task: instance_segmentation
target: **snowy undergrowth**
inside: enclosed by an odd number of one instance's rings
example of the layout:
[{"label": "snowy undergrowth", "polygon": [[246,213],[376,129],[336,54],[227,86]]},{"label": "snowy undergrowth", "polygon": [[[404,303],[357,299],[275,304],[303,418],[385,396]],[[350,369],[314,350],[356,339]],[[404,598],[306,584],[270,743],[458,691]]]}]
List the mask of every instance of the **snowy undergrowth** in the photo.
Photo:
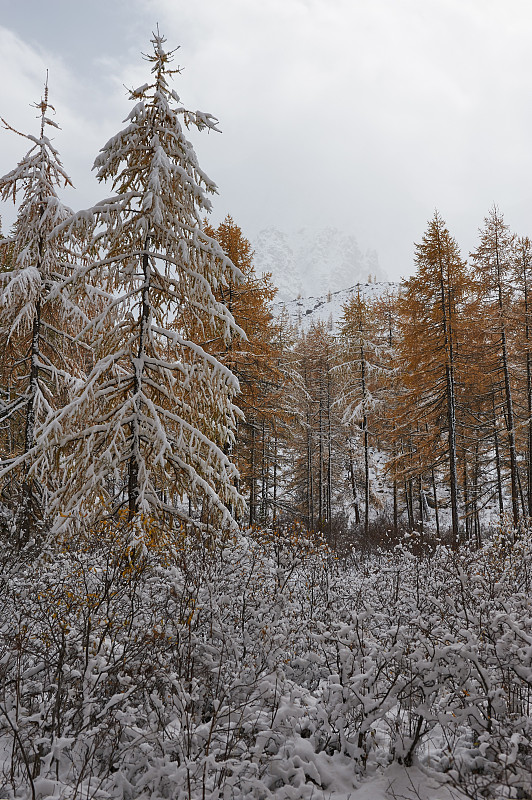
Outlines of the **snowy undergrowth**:
[{"label": "snowy undergrowth", "polygon": [[322,546],[296,528],[277,533],[252,531],[206,543],[185,536],[140,555],[109,530],[61,548],[59,552],[24,565],[16,555],[4,554],[1,579],[0,702],[0,796],[10,798],[124,798],[131,800],[174,798],[311,800],[362,797],[371,784],[384,796],[395,796],[389,770],[406,768],[405,775],[438,774],[447,798],[459,790],[471,798],[527,797],[532,777],[530,686],[532,682],[532,540],[497,540],[474,552],[438,549],[420,558],[406,548],[340,563]]}]

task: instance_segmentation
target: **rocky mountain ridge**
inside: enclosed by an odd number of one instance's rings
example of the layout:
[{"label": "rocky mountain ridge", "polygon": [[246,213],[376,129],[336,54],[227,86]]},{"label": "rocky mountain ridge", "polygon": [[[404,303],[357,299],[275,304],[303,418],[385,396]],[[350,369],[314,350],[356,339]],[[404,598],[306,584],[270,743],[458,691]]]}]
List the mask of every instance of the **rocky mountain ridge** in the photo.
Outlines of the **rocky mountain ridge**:
[{"label": "rocky mountain ridge", "polygon": [[299,296],[305,297],[326,295],[330,292],[337,292],[357,283],[385,281],[386,276],[379,264],[377,252],[373,250],[362,252],[355,236],[331,227],[319,229],[303,228],[290,233],[271,227],[261,231],[252,242],[256,274],[271,273],[274,285],[278,287],[277,300],[288,302]]},{"label": "rocky mountain ridge", "polygon": [[351,296],[358,293],[369,300],[377,298],[387,292],[397,292],[399,284],[390,281],[360,282],[346,288],[319,296],[301,297],[287,301],[276,299],[272,309],[275,317],[286,316],[289,322],[301,331],[307,331],[314,323],[323,322],[332,332],[336,330],[341,319],[343,307]]}]

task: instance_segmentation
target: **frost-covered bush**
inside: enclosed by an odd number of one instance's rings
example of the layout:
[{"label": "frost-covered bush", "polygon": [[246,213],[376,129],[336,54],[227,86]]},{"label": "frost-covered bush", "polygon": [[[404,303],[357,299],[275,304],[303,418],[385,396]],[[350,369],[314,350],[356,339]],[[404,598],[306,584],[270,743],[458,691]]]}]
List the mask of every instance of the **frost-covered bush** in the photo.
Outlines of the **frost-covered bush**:
[{"label": "frost-covered bush", "polygon": [[523,794],[532,777],[529,696],[532,677],[531,542],[526,536],[511,546],[496,540],[479,551],[456,553],[441,547],[422,559],[406,549],[342,563],[299,528],[221,535],[203,541],[183,530],[170,541],[159,527],[146,520],[142,549],[127,528],[103,524],[89,536],[59,547],[31,565],[5,551],[1,575],[0,704],[1,797],[144,798],[319,798],[353,790],[367,772],[395,759],[408,766],[416,759],[427,760],[475,797]]}]

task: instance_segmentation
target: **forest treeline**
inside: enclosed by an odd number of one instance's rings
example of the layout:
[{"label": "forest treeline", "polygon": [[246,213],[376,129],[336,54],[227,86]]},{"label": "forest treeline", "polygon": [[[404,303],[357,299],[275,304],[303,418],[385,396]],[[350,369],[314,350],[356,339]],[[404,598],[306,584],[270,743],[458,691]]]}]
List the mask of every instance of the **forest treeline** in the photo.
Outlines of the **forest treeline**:
[{"label": "forest treeline", "polygon": [[347,301],[335,331],[320,323],[303,332],[271,311],[275,290],[269,276],[255,274],[251,245],[230,215],[217,228],[205,221],[215,187],[200,168],[184,130],[217,128],[211,115],[186,111],[169,85],[171,56],[156,36],[151,61],[154,81],[130,93],[134,104],[127,126],[103,147],[95,163],[98,180],[111,183],[116,195],[76,214],[62,204],[57,190],[71,182],[46,131],[52,122],[47,94],[40,104],[41,136],[26,135],[32,147],[15,169],[0,180],[1,198],[19,200],[17,219],[10,234],[1,241],[0,418],[2,524],[19,543],[30,541],[36,531],[88,526],[113,518],[130,525],[245,524],[274,525],[296,521],[335,540],[350,528],[362,541],[377,523],[396,535],[408,528],[480,543],[489,521],[508,514],[514,527],[532,515],[532,411],[531,246],[529,238],[514,236],[495,206],[485,219],[476,249],[466,262],[438,212],[434,215],[416,249],[412,277],[372,300],[360,289]]},{"label": "forest treeline", "polygon": [[[508,515],[515,528],[532,514],[531,240],[513,235],[496,206],[485,218],[476,249],[466,262],[439,213],[435,214],[416,249],[412,276],[376,298],[365,298],[362,287],[346,302],[335,333],[319,322],[303,333],[282,318],[266,323],[256,317],[253,287],[243,284],[232,313],[248,334],[247,350],[231,353],[231,365],[243,389],[245,419],[239,425],[234,454],[248,503],[249,522],[274,523],[281,517],[294,517],[334,538],[349,514],[365,536],[378,517],[394,533],[407,529],[452,535],[454,541],[471,540],[478,546],[489,521]],[[237,256],[243,247],[241,230],[229,219],[213,233],[238,266],[250,274],[250,244],[245,242],[246,262]],[[271,298],[265,278],[260,288],[263,304]],[[260,334],[260,348],[252,352]]]}]

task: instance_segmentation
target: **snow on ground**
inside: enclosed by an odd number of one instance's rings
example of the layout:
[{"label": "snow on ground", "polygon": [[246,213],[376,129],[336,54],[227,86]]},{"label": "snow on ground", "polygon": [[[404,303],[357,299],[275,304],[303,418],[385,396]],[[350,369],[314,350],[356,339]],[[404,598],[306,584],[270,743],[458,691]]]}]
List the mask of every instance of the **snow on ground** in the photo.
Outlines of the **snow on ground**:
[{"label": "snow on ground", "polygon": [[[408,768],[398,764],[393,764],[382,773],[363,783],[359,788],[349,795],[345,795],[345,800],[465,800],[466,796],[457,789],[445,783],[445,778],[435,773],[428,772],[421,768],[415,766]],[[340,800],[340,794],[336,799],[333,793],[330,800]]]}]

